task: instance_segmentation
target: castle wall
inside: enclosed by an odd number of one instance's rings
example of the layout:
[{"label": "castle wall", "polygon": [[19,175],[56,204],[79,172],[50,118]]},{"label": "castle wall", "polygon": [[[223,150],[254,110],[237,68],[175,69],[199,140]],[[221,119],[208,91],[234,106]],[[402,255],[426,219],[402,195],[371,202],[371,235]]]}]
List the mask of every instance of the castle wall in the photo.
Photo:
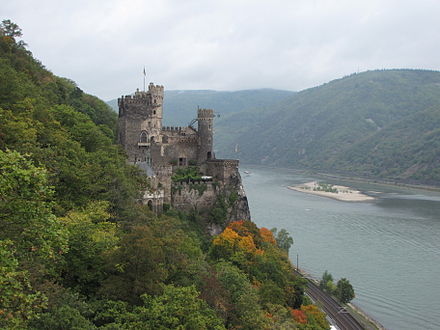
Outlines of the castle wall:
[{"label": "castle wall", "polygon": [[197,161],[198,149],[197,143],[198,139],[197,132],[188,127],[162,127],[160,142],[151,145],[151,156],[155,165],[165,165],[184,166],[193,164]]},{"label": "castle wall", "polygon": [[171,204],[171,186],[172,166],[168,166],[167,165],[163,166],[154,166],[153,169],[156,178],[158,182],[157,187],[158,189],[162,189],[164,193],[164,198],[163,202],[169,204]]},{"label": "castle wall", "polygon": [[212,159],[207,161],[206,162],[206,171],[207,175],[211,176],[217,180],[221,181],[225,184],[229,184],[231,178],[237,175],[238,171],[239,162],[238,160],[218,159]]},{"label": "castle wall", "polygon": [[172,199],[172,203],[175,208],[179,210],[185,211],[202,210],[208,210],[212,208],[215,203],[217,199],[217,191],[215,185],[211,182],[194,182],[190,183],[184,182],[177,183],[173,183],[172,190],[173,190]]}]

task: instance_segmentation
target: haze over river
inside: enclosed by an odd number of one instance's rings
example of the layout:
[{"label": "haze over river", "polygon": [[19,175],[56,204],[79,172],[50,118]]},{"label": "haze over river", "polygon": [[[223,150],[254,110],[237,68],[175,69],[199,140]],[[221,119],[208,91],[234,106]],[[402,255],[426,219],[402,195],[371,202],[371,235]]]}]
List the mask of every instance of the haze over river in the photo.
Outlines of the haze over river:
[{"label": "haze over river", "polygon": [[[299,254],[299,266],[318,280],[326,269],[332,274],[335,281],[342,277],[348,278],[355,290],[356,298],[352,301],[388,329],[402,330],[431,329],[440,329],[440,193],[385,185],[361,183],[339,180],[322,179],[317,176],[308,176],[298,171],[282,169],[242,166],[241,171],[250,171],[249,175],[241,173],[249,201],[252,219],[257,225],[269,228],[286,228],[293,237],[294,243],[290,251],[290,258],[296,265],[296,255]],[[315,180],[352,187],[377,198],[367,202],[344,202],[287,189],[287,186],[300,184]]]}]

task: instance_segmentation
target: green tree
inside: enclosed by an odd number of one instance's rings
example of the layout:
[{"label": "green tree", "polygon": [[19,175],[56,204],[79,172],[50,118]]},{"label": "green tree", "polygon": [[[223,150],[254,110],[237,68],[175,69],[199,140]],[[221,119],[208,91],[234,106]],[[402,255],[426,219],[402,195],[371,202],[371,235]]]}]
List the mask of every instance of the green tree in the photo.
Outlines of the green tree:
[{"label": "green tree", "polygon": [[11,240],[7,241],[0,241],[0,326],[2,329],[19,328],[25,328],[28,321],[38,316],[38,314],[46,304],[46,299],[41,293],[34,291],[28,279],[28,272],[20,270],[18,261],[14,255],[16,251]]},{"label": "green tree", "polygon": [[[28,159],[17,152],[0,150],[0,228],[0,239],[8,239],[14,242],[19,259],[26,260],[27,266],[38,272],[53,271],[62,260],[61,255],[67,249],[65,229],[51,211],[51,200],[53,192],[52,188],[48,186],[46,170],[41,167],[37,167]],[[46,266],[43,270],[41,265]]]},{"label": "green tree", "polygon": [[3,20],[2,19],[2,23],[0,25],[0,34],[2,34],[2,35],[14,38],[17,37],[21,37],[22,35],[22,31],[17,24],[13,23],[11,20],[7,19]]},{"label": "green tree", "polygon": [[343,303],[347,303],[351,301],[355,296],[354,290],[352,286],[349,281],[345,278],[342,278],[337,282],[335,294],[339,301]]},{"label": "green tree", "polygon": [[143,304],[135,308],[132,313],[128,313],[122,316],[115,325],[119,325],[124,328],[133,329],[224,329],[223,323],[205,301],[199,298],[200,293],[196,290],[194,286],[186,287],[176,287],[172,285],[163,286],[163,294],[158,296],[142,295]]},{"label": "green tree", "polygon": [[235,266],[227,262],[221,262],[216,265],[217,277],[223,287],[229,291],[229,300],[233,308],[227,312],[227,327],[239,327],[245,329],[264,329],[267,325],[267,321],[264,317],[263,311],[258,301],[259,299],[257,291],[250,283],[245,273]]},{"label": "green tree", "polygon": [[273,233],[275,237],[278,247],[288,253],[290,248],[293,244],[294,243],[293,239],[289,234],[289,233],[286,229],[282,229],[278,232],[277,228],[272,228],[271,230]]},{"label": "green tree", "polygon": [[88,330],[97,329],[95,325],[89,320],[81,314],[79,310],[67,305],[63,305],[54,309],[49,312],[42,314],[39,319],[37,319],[31,323],[30,330],[63,330],[67,329],[78,330]]},{"label": "green tree", "polygon": [[319,287],[323,290],[329,292],[330,294],[334,293],[336,288],[334,283],[332,275],[326,270],[323,275],[321,280],[319,284]]},{"label": "green tree", "polygon": [[102,201],[100,202],[90,202],[88,206],[80,211],[71,211],[61,220],[66,226],[68,233],[69,251],[64,255],[65,263],[63,270],[64,283],[70,287],[75,287],[83,293],[88,295],[94,293],[106,276],[105,270],[106,256],[111,253],[116,249],[119,240],[116,234],[116,223],[107,222],[111,215],[107,211],[110,203]]},{"label": "green tree", "polygon": [[103,285],[100,290],[101,294],[112,299],[123,300],[133,304],[139,304],[141,301],[139,296],[145,293],[152,294],[161,294],[161,284],[169,276],[165,264],[165,258],[161,241],[156,239],[152,230],[148,225],[137,225],[130,228],[130,232],[121,239],[120,246],[110,257],[109,264],[113,265],[107,271],[110,275],[103,281]]}]

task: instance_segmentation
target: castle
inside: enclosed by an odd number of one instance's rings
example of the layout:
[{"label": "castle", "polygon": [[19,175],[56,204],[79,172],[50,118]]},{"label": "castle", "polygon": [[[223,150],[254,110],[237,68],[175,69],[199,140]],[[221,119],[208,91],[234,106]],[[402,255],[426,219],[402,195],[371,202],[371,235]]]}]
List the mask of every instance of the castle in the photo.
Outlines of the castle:
[{"label": "castle", "polygon": [[[150,178],[151,187],[144,195],[144,203],[156,212],[161,212],[165,204],[180,209],[187,209],[191,207],[199,209],[210,209],[214,206],[220,195],[230,195],[234,190],[243,205],[239,206],[245,214],[239,215],[245,218],[250,218],[246,199],[238,170],[239,160],[216,159],[213,149],[213,131],[214,111],[210,109],[198,109],[196,118],[186,127],[162,127],[164,87],[150,83],[147,91],[137,91],[132,95],[123,96],[118,99],[119,112],[118,129],[118,141],[124,148],[127,154],[129,162],[142,168]],[[190,167],[196,167],[200,174],[198,182],[177,182],[171,178],[177,169],[184,169]],[[203,194],[195,194],[193,190],[195,184],[203,185]]]}]

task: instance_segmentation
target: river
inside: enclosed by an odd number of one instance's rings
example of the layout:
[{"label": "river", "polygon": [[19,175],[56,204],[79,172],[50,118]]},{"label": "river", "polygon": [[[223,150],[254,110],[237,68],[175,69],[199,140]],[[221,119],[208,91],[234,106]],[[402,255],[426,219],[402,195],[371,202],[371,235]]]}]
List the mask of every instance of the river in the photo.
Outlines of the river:
[{"label": "river", "polygon": [[[286,228],[294,239],[294,244],[290,250],[290,258],[295,264],[298,254],[300,267],[318,279],[328,270],[336,281],[342,277],[348,278],[355,290],[356,298],[352,301],[388,329],[402,330],[429,329],[440,329],[440,193],[394,186],[322,179],[316,176],[309,176],[295,170],[242,166],[240,171],[247,171],[251,174],[242,173],[243,182],[249,201],[252,219],[258,226]],[[347,185],[377,198],[368,202],[343,202],[287,189],[286,186],[304,183],[312,180],[318,180],[329,183]]]}]

